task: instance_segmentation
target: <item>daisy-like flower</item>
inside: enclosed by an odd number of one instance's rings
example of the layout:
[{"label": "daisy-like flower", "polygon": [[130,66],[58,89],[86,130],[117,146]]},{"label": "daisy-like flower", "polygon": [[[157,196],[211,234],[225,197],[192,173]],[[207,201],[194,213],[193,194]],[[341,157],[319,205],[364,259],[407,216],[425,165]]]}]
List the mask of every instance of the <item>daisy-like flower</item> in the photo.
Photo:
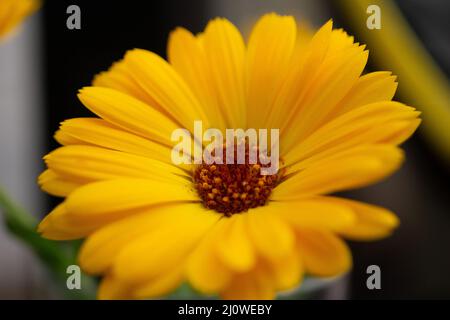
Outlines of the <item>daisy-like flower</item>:
[{"label": "daisy-like flower", "polygon": [[9,34],[26,18],[37,10],[40,6],[41,2],[37,0],[0,0],[0,39],[3,38]]},{"label": "daisy-like flower", "polygon": [[[39,178],[40,185],[48,193],[66,198],[39,224],[39,230],[45,238],[60,240],[86,238],[79,255],[79,263],[86,273],[103,276],[98,294],[99,298],[147,298],[164,296],[186,281],[201,293],[228,299],[272,299],[278,292],[299,286],[304,274],[320,277],[338,276],[351,269],[351,254],[343,239],[374,240],[388,236],[398,224],[396,216],[387,209],[326,194],[368,185],[383,179],[399,168],[404,156],[398,146],[415,131],[421,120],[414,108],[392,101],[397,85],[390,72],[363,73],[369,53],[342,30],[333,30],[331,20],[312,35],[297,25],[293,17],[267,14],[256,23],[247,43],[233,24],[224,19],[213,19],[202,33],[195,35],[180,27],[169,36],[168,62],[152,52],[137,49],[127,52],[124,58],[96,77],[92,87],[83,88],[78,95],[81,102],[100,118],[81,118],[64,121],[54,137],[63,146],[44,157],[48,168]],[[191,130],[195,120],[201,120],[205,128],[279,128],[281,169],[274,175],[262,176],[260,163],[248,164],[174,165],[171,161],[171,133],[179,127]]]}]

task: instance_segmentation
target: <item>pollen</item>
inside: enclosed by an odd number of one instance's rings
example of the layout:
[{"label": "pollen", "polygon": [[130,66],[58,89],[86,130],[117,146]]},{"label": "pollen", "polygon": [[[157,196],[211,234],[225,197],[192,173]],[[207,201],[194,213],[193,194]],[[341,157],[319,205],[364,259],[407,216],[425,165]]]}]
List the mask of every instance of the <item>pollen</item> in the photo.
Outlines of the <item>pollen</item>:
[{"label": "pollen", "polygon": [[[193,179],[196,190],[206,208],[211,209],[223,214],[228,217],[234,214],[244,212],[251,208],[265,205],[273,189],[279,183],[282,174],[279,172],[273,175],[261,175],[261,168],[267,166],[261,164],[258,159],[257,163],[253,164],[249,164],[248,148],[246,148],[245,164],[204,164],[198,165],[193,174]],[[225,145],[223,148],[223,154],[227,154]],[[235,146],[235,153],[237,148]]]}]

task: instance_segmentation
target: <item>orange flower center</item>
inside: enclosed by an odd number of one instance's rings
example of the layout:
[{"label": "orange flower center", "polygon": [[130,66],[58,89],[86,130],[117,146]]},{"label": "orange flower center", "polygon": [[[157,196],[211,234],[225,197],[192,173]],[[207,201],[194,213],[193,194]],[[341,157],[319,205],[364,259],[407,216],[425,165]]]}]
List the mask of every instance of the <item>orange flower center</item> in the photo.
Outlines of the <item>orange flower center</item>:
[{"label": "orange flower center", "polygon": [[[257,156],[257,163],[249,164],[249,158],[248,145],[246,145],[245,152],[245,164],[202,164],[197,167],[194,172],[193,177],[195,187],[205,207],[216,211],[223,214],[228,217],[233,214],[243,212],[256,207],[265,205],[273,189],[278,183],[281,176],[280,172],[272,175],[261,175],[261,168],[269,166],[261,164]],[[223,148],[223,155],[227,154],[225,145]],[[237,146],[234,146],[235,158],[236,160]]]}]

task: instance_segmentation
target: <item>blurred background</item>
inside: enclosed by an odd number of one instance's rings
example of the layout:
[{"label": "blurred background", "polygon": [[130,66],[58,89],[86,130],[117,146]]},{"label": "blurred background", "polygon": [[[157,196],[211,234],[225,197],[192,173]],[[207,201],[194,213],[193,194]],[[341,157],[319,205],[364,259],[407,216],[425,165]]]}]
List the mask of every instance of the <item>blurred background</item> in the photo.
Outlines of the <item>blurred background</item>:
[{"label": "blurred background", "polygon": [[[399,90],[395,99],[413,105],[423,112],[424,125],[404,146],[408,158],[402,169],[389,179],[377,185],[345,194],[350,197],[389,208],[399,215],[402,224],[391,238],[371,243],[351,243],[354,257],[354,269],[348,276],[320,294],[320,298],[373,299],[433,299],[450,298],[450,155],[450,142],[448,77],[450,70],[450,53],[449,30],[450,2],[443,0],[352,1],[348,0],[238,0],[217,0],[111,1],[47,0],[38,13],[29,18],[14,35],[0,43],[0,185],[21,205],[38,218],[43,217],[58,200],[50,198],[37,188],[36,179],[43,168],[42,156],[57,146],[52,137],[60,122],[65,119],[90,115],[76,98],[77,89],[89,85],[95,74],[106,69],[130,48],[145,48],[164,56],[168,33],[177,26],[183,26],[194,32],[200,32],[211,17],[222,16],[228,18],[247,34],[258,17],[268,12],[293,15],[317,28],[333,17],[335,27],[343,28],[371,50],[367,70],[389,70],[398,75]],[[55,284],[30,249],[23,245],[0,224],[0,299],[47,299],[63,297]],[[381,267],[381,290],[368,290],[366,286],[366,267],[373,264]],[[369,30],[366,25],[368,4],[378,4],[381,10],[381,30]],[[67,6],[77,4],[81,10],[81,30],[69,30],[66,26]]]}]

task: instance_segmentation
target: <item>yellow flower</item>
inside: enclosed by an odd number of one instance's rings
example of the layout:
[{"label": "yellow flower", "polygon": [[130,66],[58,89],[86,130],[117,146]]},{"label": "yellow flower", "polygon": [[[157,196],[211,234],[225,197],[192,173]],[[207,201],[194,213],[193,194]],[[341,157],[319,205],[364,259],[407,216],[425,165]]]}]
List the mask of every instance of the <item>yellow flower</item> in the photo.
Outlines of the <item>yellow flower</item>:
[{"label": "yellow flower", "polygon": [[[92,87],[83,88],[78,95],[81,102],[100,118],[81,118],[64,121],[54,137],[64,146],[44,157],[48,168],[39,178],[40,185],[48,193],[66,198],[40,223],[39,230],[45,238],[60,240],[86,238],[79,256],[79,263],[86,273],[103,276],[98,298],[140,298],[159,297],[169,293],[186,281],[203,294],[218,294],[221,298],[250,299],[272,299],[276,293],[299,285],[304,274],[322,277],[341,275],[351,269],[351,253],[342,238],[357,240],[375,240],[389,235],[398,224],[397,216],[381,207],[326,195],[335,192],[363,186],[379,181],[397,170],[404,157],[398,146],[412,134],[420,123],[416,109],[391,100],[396,90],[395,77],[388,72],[375,72],[362,75],[369,53],[342,30],[332,30],[332,21],[328,22],[313,36],[297,25],[293,17],[267,14],[257,22],[246,45],[237,28],[225,19],[215,19],[208,24],[204,32],[196,36],[179,27],[170,35],[167,62],[155,54],[144,50],[131,50],[108,71],[97,76]],[[262,177],[259,165],[174,165],[171,161],[171,132],[178,127],[192,129],[193,121],[201,119],[205,128],[279,128],[282,169],[275,175]]]},{"label": "yellow flower", "polygon": [[9,34],[18,25],[26,18],[40,8],[41,2],[37,0],[0,0],[0,38],[2,38]]}]

